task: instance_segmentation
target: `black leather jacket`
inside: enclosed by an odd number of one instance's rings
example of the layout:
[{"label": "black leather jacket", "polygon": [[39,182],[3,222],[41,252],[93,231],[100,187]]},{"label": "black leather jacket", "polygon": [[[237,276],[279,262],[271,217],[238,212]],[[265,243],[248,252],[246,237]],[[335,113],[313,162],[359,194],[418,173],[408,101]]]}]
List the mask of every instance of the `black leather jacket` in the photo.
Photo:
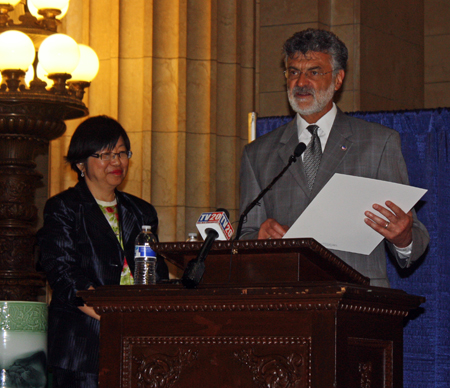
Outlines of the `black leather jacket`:
[{"label": "black leather jacket", "polygon": [[[105,285],[119,285],[125,256],[132,274],[134,270],[134,240],[141,230],[141,225],[151,225],[152,231],[156,231],[158,224],[157,213],[153,206],[145,201],[134,196],[116,190],[116,197],[118,202],[119,218],[122,234],[124,249],[120,246],[117,238],[84,181],[75,186],[49,199],[46,204],[44,212],[44,225],[37,234],[38,244],[40,248],[40,266],[45,272],[53,292],[49,312],[49,365],[71,370],[93,373],[98,373],[99,322],[83,313],[77,307],[85,303],[76,295],[77,291]],[[168,279],[168,268],[163,259],[158,257],[157,272],[159,279]]]}]

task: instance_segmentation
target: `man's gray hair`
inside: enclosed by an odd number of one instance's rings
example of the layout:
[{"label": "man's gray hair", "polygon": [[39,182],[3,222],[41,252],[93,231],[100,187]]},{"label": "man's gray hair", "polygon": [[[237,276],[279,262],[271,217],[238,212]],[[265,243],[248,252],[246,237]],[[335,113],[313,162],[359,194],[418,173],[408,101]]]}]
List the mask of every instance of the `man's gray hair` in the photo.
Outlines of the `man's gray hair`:
[{"label": "man's gray hair", "polygon": [[319,52],[329,54],[332,58],[332,64],[334,72],[341,70],[345,70],[348,59],[348,50],[344,43],[333,33],[329,31],[310,28],[296,33],[285,42],[283,46],[283,53],[285,56],[286,63],[288,58],[293,58],[296,54],[300,53],[304,55],[309,52]]}]

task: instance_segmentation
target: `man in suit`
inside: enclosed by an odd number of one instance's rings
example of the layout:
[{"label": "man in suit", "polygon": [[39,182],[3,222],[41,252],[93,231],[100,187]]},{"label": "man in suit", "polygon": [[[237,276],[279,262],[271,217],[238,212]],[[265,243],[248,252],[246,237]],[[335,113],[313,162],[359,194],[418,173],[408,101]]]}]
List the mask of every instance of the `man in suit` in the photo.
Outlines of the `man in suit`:
[{"label": "man in suit", "polygon": [[[399,134],[394,130],[348,116],[341,112],[333,102],[334,93],[342,87],[348,55],[346,45],[333,33],[324,30],[308,29],[295,34],[284,43],[288,100],[292,108],[298,114],[291,122],[258,139],[245,147],[241,165],[241,212],[265,188],[287,163],[299,142],[305,143],[307,148],[299,161],[293,165],[248,215],[242,231],[243,238],[281,238],[333,175],[339,173],[377,179],[409,185],[407,170],[401,151]],[[400,267],[408,267],[424,253],[429,241],[429,235],[424,225],[419,222],[414,211],[406,213],[390,200],[383,204],[374,204],[372,209],[365,211],[365,227],[370,227],[383,236]],[[385,249],[382,241],[369,256],[341,251],[332,251],[340,258],[365,276],[370,277],[372,285],[389,287],[386,269]]]}]

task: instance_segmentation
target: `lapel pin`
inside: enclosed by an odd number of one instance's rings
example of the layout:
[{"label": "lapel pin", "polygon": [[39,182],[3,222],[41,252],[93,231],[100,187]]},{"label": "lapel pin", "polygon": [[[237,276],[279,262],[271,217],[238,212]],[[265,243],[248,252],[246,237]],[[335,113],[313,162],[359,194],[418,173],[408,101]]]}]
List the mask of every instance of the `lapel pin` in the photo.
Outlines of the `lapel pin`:
[{"label": "lapel pin", "polygon": [[342,151],[346,151],[347,147],[343,145],[342,144],[341,149]]}]

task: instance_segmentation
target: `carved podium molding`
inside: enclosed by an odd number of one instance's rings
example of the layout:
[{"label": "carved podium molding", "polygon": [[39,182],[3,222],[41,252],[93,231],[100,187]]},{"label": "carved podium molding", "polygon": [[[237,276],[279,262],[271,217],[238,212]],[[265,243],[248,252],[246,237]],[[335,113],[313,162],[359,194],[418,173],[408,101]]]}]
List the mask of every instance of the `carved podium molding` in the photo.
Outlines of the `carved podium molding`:
[{"label": "carved podium molding", "polygon": [[303,356],[295,352],[291,353],[287,356],[276,354],[261,355],[257,354],[253,348],[247,349],[243,349],[234,355],[240,362],[248,367],[252,373],[255,384],[260,388],[280,388],[303,387],[311,387],[304,373],[303,367],[306,361]]},{"label": "carved podium molding", "polygon": [[[122,387],[155,388],[169,388],[176,387],[176,382],[184,378],[184,383],[191,381],[195,385],[195,374],[193,370],[200,368],[204,360],[213,359],[219,368],[221,364],[228,365],[234,362],[235,368],[240,368],[241,373],[248,376],[248,380],[253,382],[255,388],[311,388],[311,337],[293,337],[242,336],[226,337],[175,337],[124,337],[123,342],[123,360]],[[210,347],[215,347],[213,352]],[[273,352],[274,347],[277,351]]]},{"label": "carved podium molding", "polygon": [[[335,303],[321,303],[313,304],[306,302],[296,302],[256,303],[249,305],[236,303],[232,303],[216,304],[218,303],[204,304],[200,303],[183,305],[159,304],[145,303],[147,304],[139,306],[121,305],[104,305],[95,307],[95,311],[99,314],[118,312],[136,313],[167,312],[196,312],[215,311],[219,312],[248,311],[289,311],[336,310],[351,311],[359,313],[392,316],[406,317],[409,312],[402,309],[390,308],[383,308],[369,305],[365,303],[352,303],[335,301]],[[267,290],[267,294],[272,293]]]},{"label": "carved podium molding", "polygon": [[394,387],[393,377],[393,356],[394,350],[392,341],[357,338],[350,337],[348,340],[348,347],[352,350],[349,362],[349,366],[354,368],[354,375],[359,377],[359,381],[355,379],[354,384],[359,388],[370,388],[382,386],[385,388],[390,388]]}]

